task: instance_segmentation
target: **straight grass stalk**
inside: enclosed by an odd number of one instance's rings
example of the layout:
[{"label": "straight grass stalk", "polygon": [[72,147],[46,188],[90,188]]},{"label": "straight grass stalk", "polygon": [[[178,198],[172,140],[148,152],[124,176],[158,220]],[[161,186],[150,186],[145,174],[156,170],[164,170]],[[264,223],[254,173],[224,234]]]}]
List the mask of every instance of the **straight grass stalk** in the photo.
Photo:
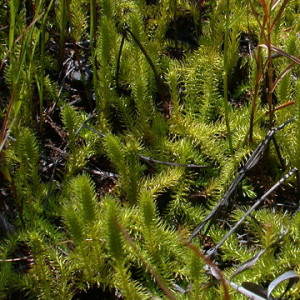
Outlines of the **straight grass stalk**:
[{"label": "straight grass stalk", "polygon": [[[259,95],[259,89],[260,83],[264,73],[264,68],[262,65],[261,55],[262,49],[261,47],[258,47],[257,54],[254,53],[256,64],[256,78],[255,82],[254,93],[252,101],[251,113],[250,118],[249,140],[250,145],[253,141],[253,133],[255,114],[257,106],[257,102]],[[260,28],[260,38],[263,39],[265,35],[264,32],[266,18],[263,19],[262,25],[259,19],[259,15],[255,9],[251,0],[249,0],[249,3],[251,7],[252,12],[255,17],[258,24]]]},{"label": "straight grass stalk", "polygon": [[40,86],[39,91],[40,111],[40,133],[42,137],[43,129],[43,122],[44,124],[43,116],[44,98],[44,94],[45,74],[45,39],[46,35],[45,26],[48,15],[54,3],[54,0],[51,0],[51,1],[48,6],[46,13],[43,18],[43,20],[41,26],[40,35],[41,47],[40,45],[41,53],[41,70],[39,73],[39,78]]},{"label": "straight grass stalk", "polygon": [[272,29],[270,17],[272,2],[267,2],[266,4],[265,0],[260,0],[260,2],[264,12],[264,17],[267,28],[267,33],[268,34],[264,35],[266,44],[268,49],[268,79],[267,100],[270,114],[269,115],[270,127],[272,127],[273,120],[274,108],[272,97],[273,76],[272,56],[271,43],[271,37]]},{"label": "straight grass stalk", "polygon": [[60,31],[59,52],[58,63],[58,72],[60,72],[62,68],[64,59],[65,49],[65,40],[66,36],[65,31],[66,33],[67,14],[67,10],[66,1],[64,0],[60,0],[60,7],[61,5],[60,14],[60,21],[59,25]]},{"label": "straight grass stalk", "polygon": [[256,78],[254,91],[254,95],[253,95],[251,111],[250,118],[249,140],[249,143],[252,143],[253,139],[253,131],[255,115],[257,105],[257,101],[259,92],[259,86],[262,74],[261,73],[261,48],[259,48],[258,51],[256,58]]},{"label": "straight grass stalk", "polygon": [[226,26],[225,31],[224,52],[224,99],[225,119],[227,131],[227,138],[228,140],[230,153],[233,154],[232,138],[229,120],[229,115],[228,94],[228,51],[229,31],[229,16],[230,0],[226,0]]},{"label": "straight grass stalk", "polygon": [[91,55],[91,59],[93,74],[93,83],[95,96],[96,106],[98,107],[99,102],[98,91],[96,88],[97,86],[97,77],[96,58],[96,54],[95,50],[96,46],[96,28],[97,22],[96,9],[97,7],[96,0],[90,0],[90,35]]},{"label": "straight grass stalk", "polygon": [[44,95],[44,87],[45,67],[45,63],[44,65],[45,57],[45,22],[43,22],[41,28],[41,62],[40,81],[39,97],[40,105],[40,134],[42,137],[43,127],[43,117]]},{"label": "straight grass stalk", "polygon": [[10,3],[10,21],[9,38],[9,49],[12,49],[14,42],[15,30],[16,16],[19,5],[19,1],[13,0],[11,0]]}]

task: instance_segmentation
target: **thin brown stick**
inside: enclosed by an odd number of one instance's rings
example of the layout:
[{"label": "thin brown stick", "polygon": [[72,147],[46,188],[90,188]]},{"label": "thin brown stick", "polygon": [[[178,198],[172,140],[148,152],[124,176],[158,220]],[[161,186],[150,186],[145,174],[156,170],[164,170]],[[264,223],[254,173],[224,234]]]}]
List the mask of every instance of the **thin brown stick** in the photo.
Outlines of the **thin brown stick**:
[{"label": "thin brown stick", "polygon": [[264,17],[267,27],[267,35],[265,39],[266,45],[267,43],[268,55],[267,63],[268,67],[268,81],[267,98],[270,114],[269,113],[270,129],[272,126],[273,117],[274,111],[274,107],[272,97],[273,99],[271,90],[273,85],[273,71],[272,56],[271,41],[271,37],[272,29],[271,31],[270,11],[270,7],[271,3],[266,4],[265,0],[260,0],[264,13]]},{"label": "thin brown stick", "polygon": [[[284,108],[289,106],[295,104],[295,100],[291,100],[291,101],[285,103],[274,108],[274,111],[277,111]],[[268,111],[267,110],[266,115],[270,113],[270,111]]]},{"label": "thin brown stick", "polygon": [[259,92],[259,86],[263,73],[260,68],[260,64],[261,52],[258,48],[258,52],[256,58],[256,67],[257,65],[256,73],[257,71],[255,84],[254,91],[254,95],[253,95],[251,111],[250,118],[250,126],[249,141],[251,144],[253,139],[253,135],[254,119],[257,105],[257,101]]},{"label": "thin brown stick", "polygon": [[[284,0],[284,1],[277,14],[273,21],[273,22],[270,29],[273,30],[276,24],[280,18],[282,14],[283,13],[286,6],[289,0]],[[272,9],[274,9],[277,4],[276,2],[275,5],[272,6]]]},{"label": "thin brown stick", "polygon": [[265,0],[259,0],[260,3],[262,7],[264,12],[264,16],[266,20],[267,23],[271,22],[270,21],[269,8],[268,10],[267,3],[266,4]]},{"label": "thin brown stick", "polygon": [[188,164],[184,164],[168,162],[158,160],[144,156],[140,154],[137,155],[143,160],[151,163],[155,163],[167,165],[172,166],[176,166],[188,168],[193,168],[197,169],[204,168],[213,168],[216,166],[210,165],[202,165]]},{"label": "thin brown stick", "polygon": [[[262,69],[261,66],[261,51],[259,47],[256,54],[254,51],[254,55],[256,63],[256,78],[255,83],[254,92],[252,100],[252,104],[250,118],[249,138],[249,142],[252,143],[253,139],[253,131],[255,115],[257,105],[257,101],[259,92],[259,88],[260,82],[265,71],[265,68],[266,64]],[[252,12],[255,17],[260,28],[261,33],[260,31],[261,38],[267,39],[266,38],[264,30],[266,21],[264,17],[263,22],[263,23],[260,22],[258,13],[255,9],[251,0],[249,0],[249,2]]]},{"label": "thin brown stick", "polygon": [[7,58],[9,54],[12,50],[14,48],[14,44],[15,46],[19,41],[29,30],[44,14],[44,12],[40,14],[37,18],[32,21],[22,33],[20,36],[15,39],[14,43],[12,48],[10,48],[2,60],[0,67],[0,71],[1,71],[4,65],[5,61]]},{"label": "thin brown stick", "polygon": [[265,26],[262,26],[259,19],[259,15],[257,11],[255,9],[253,5],[251,0],[249,0],[250,5],[252,12],[255,17],[257,22],[259,25],[260,29],[264,27]]},{"label": "thin brown stick", "polygon": [[164,293],[169,299],[176,300],[176,299],[171,291],[165,284],[161,278],[156,273],[146,261],[142,256],[140,252],[125,229],[117,220],[114,220],[115,223],[119,229],[133,249],[138,256],[141,261],[145,267],[151,274],[155,279],[157,282],[157,283],[161,289]]},{"label": "thin brown stick", "polygon": [[183,241],[184,245],[191,249],[195,254],[203,259],[207,265],[209,265],[217,275],[215,278],[221,281],[224,291],[224,299],[226,300],[230,300],[230,296],[226,282],[226,281],[223,275],[219,269],[212,261],[209,257],[200,252],[200,250],[195,246],[189,242],[187,241]]},{"label": "thin brown stick", "polygon": [[271,92],[274,92],[275,89],[281,79],[291,70],[295,63],[294,61],[290,63],[281,73],[274,82],[272,87]]},{"label": "thin brown stick", "polygon": [[268,195],[269,195],[275,190],[285,181],[295,173],[299,170],[295,168],[294,168],[277,182],[262,196],[258,199],[255,203],[244,215],[229,231],[223,238],[215,247],[211,249],[209,256],[213,256],[216,252],[223,244],[229,237],[254,210],[265,200]]},{"label": "thin brown stick", "polygon": [[[34,255],[30,255],[17,258],[8,259],[4,259],[0,260],[0,264],[2,262],[15,262],[30,259],[34,258],[34,256],[42,253],[54,247],[64,244],[71,243],[72,245],[73,241],[68,239],[54,244],[48,247],[43,249],[36,254]],[[90,241],[97,242],[105,242],[105,240],[101,239],[85,239],[86,242],[92,242]]]},{"label": "thin brown stick", "polygon": [[251,1],[252,0],[249,0],[252,12],[255,17],[258,24],[260,28],[261,32],[261,37],[265,39],[266,41],[266,36],[264,31],[266,23],[266,19],[264,17],[263,22],[262,24],[259,19],[259,15],[257,11],[255,9]]},{"label": "thin brown stick", "polygon": [[[300,59],[286,52],[279,48],[274,46],[275,45],[271,45],[271,50],[279,54],[288,58],[293,61],[299,65],[300,65]],[[261,45],[258,46],[264,47],[265,45],[263,44]]]},{"label": "thin brown stick", "polygon": [[16,89],[13,89],[11,94],[7,111],[2,125],[0,137],[0,145],[1,151],[3,147],[2,143],[4,143],[5,139],[5,135],[7,128],[8,121],[12,108],[14,100],[14,90]]},{"label": "thin brown stick", "polygon": [[[2,262],[13,262],[25,260],[29,259],[33,259],[34,257],[34,255],[29,255],[27,256],[20,257],[18,258],[8,259],[0,260],[0,264]],[[43,249],[36,254],[40,254],[54,247],[64,244],[68,243],[72,243],[72,241],[70,240],[64,240],[66,241],[62,241],[48,247],[44,249]]]},{"label": "thin brown stick", "polygon": [[256,165],[260,160],[267,148],[271,140],[273,135],[278,131],[283,129],[286,125],[294,121],[297,117],[293,117],[279,126],[270,130],[265,137],[256,148],[254,152],[253,152],[251,156],[240,170],[237,175],[233,182],[227,190],[222,198],[216,206],[212,210],[206,218],[195,228],[190,237],[190,241],[191,240],[196,237],[197,234],[203,229],[205,225],[209,222],[209,223],[206,229],[206,233],[208,232],[213,223],[216,219],[221,210],[228,209],[229,201],[233,193],[236,189],[238,185],[243,179],[246,173]]}]

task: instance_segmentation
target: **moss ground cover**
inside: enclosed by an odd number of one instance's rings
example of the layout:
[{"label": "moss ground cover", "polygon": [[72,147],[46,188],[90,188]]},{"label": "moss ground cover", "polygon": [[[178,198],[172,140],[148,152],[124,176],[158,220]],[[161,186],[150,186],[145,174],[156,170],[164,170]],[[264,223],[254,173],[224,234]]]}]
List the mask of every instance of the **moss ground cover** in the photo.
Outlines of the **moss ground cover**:
[{"label": "moss ground cover", "polygon": [[248,299],[300,299],[300,213],[299,209],[300,167],[300,47],[299,2],[290,0],[230,1],[183,0],[131,1],[105,0],[40,0],[32,1],[5,0],[0,3],[0,172],[0,299]]}]

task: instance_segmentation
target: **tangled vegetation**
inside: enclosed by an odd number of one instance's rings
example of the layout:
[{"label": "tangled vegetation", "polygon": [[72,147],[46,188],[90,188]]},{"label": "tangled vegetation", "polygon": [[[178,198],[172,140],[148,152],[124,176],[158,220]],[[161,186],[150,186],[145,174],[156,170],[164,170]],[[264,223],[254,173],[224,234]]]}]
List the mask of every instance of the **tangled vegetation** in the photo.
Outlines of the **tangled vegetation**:
[{"label": "tangled vegetation", "polygon": [[300,130],[300,3],[295,0],[213,0],[89,0],[3,0],[0,4],[0,116],[1,124],[0,147],[0,299],[248,299],[300,299],[300,212],[299,208]]}]

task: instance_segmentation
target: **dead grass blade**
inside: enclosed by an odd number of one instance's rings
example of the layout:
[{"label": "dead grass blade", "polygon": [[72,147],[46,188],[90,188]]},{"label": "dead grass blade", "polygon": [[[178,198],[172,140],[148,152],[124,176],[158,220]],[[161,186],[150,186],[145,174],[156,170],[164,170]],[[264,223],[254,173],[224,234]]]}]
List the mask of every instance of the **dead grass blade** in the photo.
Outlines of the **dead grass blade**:
[{"label": "dead grass blade", "polygon": [[261,256],[268,250],[272,248],[278,247],[278,243],[282,241],[282,240],[287,234],[289,230],[289,226],[288,225],[285,229],[284,224],[284,218],[286,214],[285,213],[282,221],[278,239],[274,242],[268,247],[260,251],[254,256],[250,259],[245,262],[237,268],[233,275],[232,275],[230,279],[232,280],[235,276],[243,272],[248,269],[253,267]]},{"label": "dead grass blade", "polygon": [[144,161],[148,162],[152,164],[152,163],[161,164],[172,166],[177,166],[182,167],[195,169],[208,168],[215,168],[215,166],[211,165],[202,165],[188,164],[184,164],[168,162],[163,161],[154,159],[149,157],[144,156],[140,154],[137,155]]},{"label": "dead grass blade", "polygon": [[[241,286],[240,286],[235,283],[231,281],[229,281],[230,286],[237,291],[252,300],[266,300],[267,298],[267,291],[262,288],[259,286],[250,282],[246,282]],[[275,300],[272,298],[268,299],[271,300]]]},{"label": "dead grass blade", "polygon": [[[294,117],[277,127],[270,130],[265,137],[263,141],[262,140],[251,156],[240,171],[238,173],[237,177],[228,189],[223,197],[217,205],[213,209],[210,213],[204,220],[202,223],[195,228],[190,237],[190,241],[201,231],[208,222],[214,220],[219,213],[221,209],[222,209],[228,206],[229,200],[239,183],[244,177],[246,172],[253,168],[258,162],[262,156],[269,143],[272,139],[275,133],[284,128],[288,124],[295,120],[295,117]],[[210,223],[205,231],[208,231],[211,225]]]},{"label": "dead grass blade", "polygon": [[273,11],[277,5],[278,5],[281,0],[276,0],[272,1],[271,7],[271,11]]},{"label": "dead grass blade", "polygon": [[292,62],[281,72],[277,78],[273,83],[273,88],[272,86],[271,92],[274,92],[275,89],[280,80],[291,70],[295,63],[295,61]]},{"label": "dead grass blade", "polygon": [[10,52],[13,50],[14,46],[15,45],[20,41],[33,25],[45,14],[43,13],[41,13],[37,18],[32,21],[22,33],[20,36],[15,39],[14,43],[12,48],[10,48],[4,57],[1,62],[0,68],[0,72],[1,71]]},{"label": "dead grass blade", "polygon": [[274,185],[258,200],[256,202],[244,215],[230,230],[225,236],[215,247],[210,250],[208,255],[210,256],[214,255],[217,251],[229,237],[242,223],[265,199],[268,195],[269,195],[276,189],[285,181],[295,173],[299,170],[297,168],[293,168],[291,171],[284,176]]},{"label": "dead grass blade", "polygon": [[[12,108],[14,100],[14,91],[12,91],[10,98],[10,99],[7,111],[2,125],[0,136],[0,153],[1,153],[7,139],[9,130],[7,133],[7,128],[8,122]],[[15,118],[12,122],[12,125],[15,121]]]},{"label": "dead grass blade", "polygon": [[230,279],[232,279],[237,275],[250,268],[254,266],[258,260],[268,249],[269,248],[265,248],[258,252],[255,256],[248,260],[238,267],[231,277]]},{"label": "dead grass blade", "polygon": [[299,275],[297,274],[292,270],[290,270],[281,275],[274,280],[270,283],[267,290],[256,284],[251,282],[244,282],[241,287],[237,285],[233,282],[229,281],[229,283],[234,289],[243,294],[251,299],[256,300],[274,300],[276,299],[271,295],[271,294],[274,289],[281,283],[284,281],[288,280],[288,283],[284,291],[280,296],[276,298],[278,300],[282,299],[284,295],[288,292],[288,290],[298,283],[299,279]]},{"label": "dead grass blade", "polygon": [[[277,14],[273,21],[272,25],[271,26],[271,30],[275,29],[274,28],[274,27],[280,18],[289,0],[284,0],[284,1]],[[278,1],[276,2],[272,5],[271,11],[272,10],[277,6],[278,3],[279,5],[279,1]]]},{"label": "dead grass blade", "polygon": [[262,32],[264,31],[265,21],[262,25],[259,19],[259,15],[257,11],[255,9],[253,5],[251,0],[249,1],[251,9],[251,10],[256,19],[257,22]]},{"label": "dead grass blade", "polygon": [[282,299],[282,298],[290,288],[294,286],[299,280],[299,275],[297,275],[294,271],[290,270],[292,271],[288,271],[278,277],[273,281],[270,284],[268,288],[268,293],[267,295],[269,300],[269,296],[270,297],[272,292],[280,283],[284,281],[289,280],[288,284],[285,290],[281,295],[279,298],[275,298],[278,299]]},{"label": "dead grass blade", "polygon": [[[300,59],[299,59],[296,57],[290,54],[289,54],[281,49],[276,47],[273,45],[271,45],[271,50],[283,56],[288,58],[294,62],[300,65]],[[268,48],[266,44],[261,44],[257,47],[261,47]]]}]

